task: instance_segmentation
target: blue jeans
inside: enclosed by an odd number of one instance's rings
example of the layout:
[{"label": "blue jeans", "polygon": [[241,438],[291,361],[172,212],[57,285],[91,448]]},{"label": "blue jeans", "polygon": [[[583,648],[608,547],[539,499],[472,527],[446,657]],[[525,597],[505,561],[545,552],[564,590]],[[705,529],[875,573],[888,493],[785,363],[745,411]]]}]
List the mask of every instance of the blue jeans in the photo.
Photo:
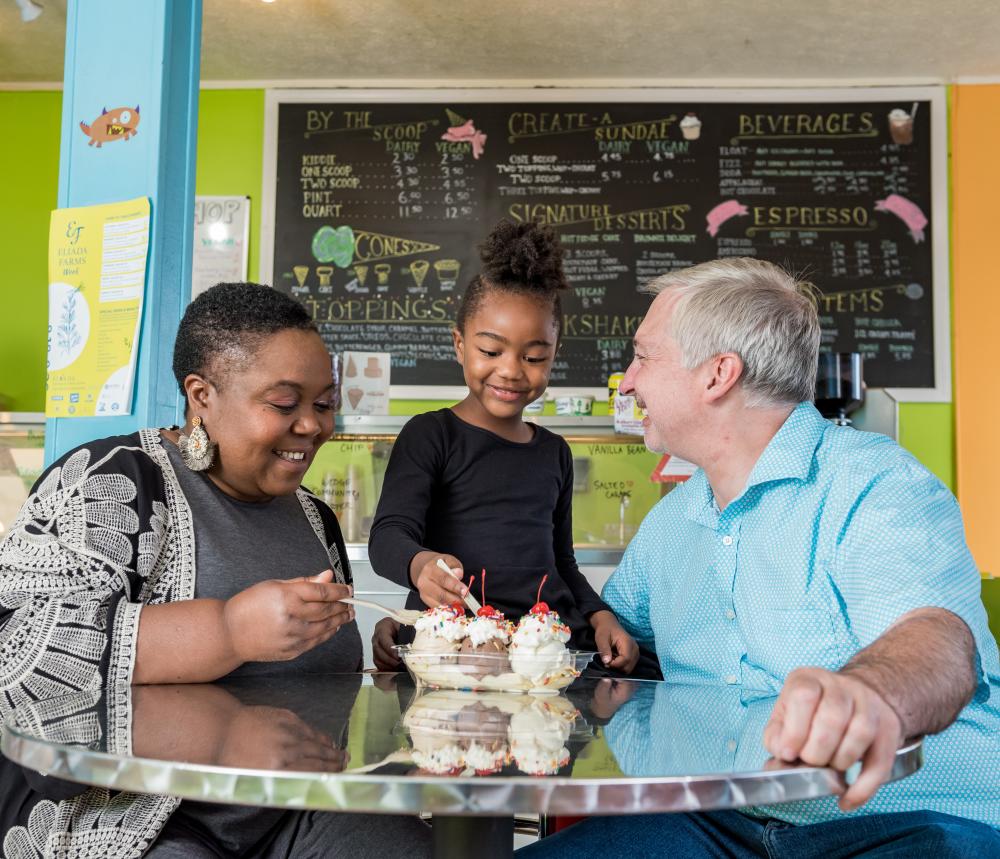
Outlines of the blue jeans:
[{"label": "blue jeans", "polygon": [[678,859],[717,857],[780,859],[834,859],[856,857],[946,859],[993,859],[1000,856],[1000,831],[984,824],[936,812],[921,811],[853,817],[799,826],[772,819],[757,819],[733,810],[702,813],[593,817],[517,851],[518,859],[588,859],[667,857]]}]

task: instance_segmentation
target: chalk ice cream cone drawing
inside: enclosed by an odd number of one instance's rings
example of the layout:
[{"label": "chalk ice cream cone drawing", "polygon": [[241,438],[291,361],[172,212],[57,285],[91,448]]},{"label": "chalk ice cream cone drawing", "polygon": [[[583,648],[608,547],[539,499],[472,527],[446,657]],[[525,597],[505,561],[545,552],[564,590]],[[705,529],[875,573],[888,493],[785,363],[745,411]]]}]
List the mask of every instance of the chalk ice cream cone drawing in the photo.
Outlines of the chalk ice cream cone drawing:
[{"label": "chalk ice cream cone drawing", "polygon": [[363,287],[365,284],[369,269],[369,265],[355,265],[353,268],[358,280],[359,284]]},{"label": "chalk ice cream cone drawing", "polygon": [[100,148],[103,143],[119,140],[127,140],[131,137],[136,135],[140,117],[138,104],[134,109],[126,107],[116,108],[110,111],[103,107],[101,114],[89,125],[81,121],[80,128],[89,139],[88,145]]},{"label": "chalk ice cream cone drawing", "polygon": [[687,113],[685,117],[680,121],[680,126],[683,137],[687,140],[697,140],[700,136],[702,124],[701,120],[693,113]]},{"label": "chalk ice cream cone drawing", "polygon": [[391,265],[379,263],[381,264],[375,264],[374,269],[378,286],[379,285],[384,285],[388,284],[389,276],[391,272]]},{"label": "chalk ice cream cone drawing", "polygon": [[298,266],[293,266],[293,272],[296,280],[299,287],[303,287],[309,272],[309,266],[304,266],[300,265]]},{"label": "chalk ice cream cone drawing", "polygon": [[410,272],[417,287],[422,287],[425,278],[428,272],[430,265],[428,261],[424,260],[415,260],[410,263]]},{"label": "chalk ice cream cone drawing", "polygon": [[483,154],[487,135],[475,128],[473,120],[463,120],[461,116],[446,108],[449,121],[453,125],[441,136],[442,140],[459,143],[461,142],[470,143],[474,159],[478,159]]}]

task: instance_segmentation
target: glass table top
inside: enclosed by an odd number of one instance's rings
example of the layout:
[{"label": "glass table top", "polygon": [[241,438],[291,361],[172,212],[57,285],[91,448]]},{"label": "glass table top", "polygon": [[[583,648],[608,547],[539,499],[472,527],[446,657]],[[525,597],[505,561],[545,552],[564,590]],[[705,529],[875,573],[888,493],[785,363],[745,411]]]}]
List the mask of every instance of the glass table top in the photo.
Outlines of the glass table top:
[{"label": "glass table top", "polygon": [[[258,677],[211,684],[117,687],[22,705],[7,718],[0,747],[8,758],[48,776],[87,784],[201,800],[277,807],[456,815],[633,813],[742,807],[826,796],[842,791],[843,776],[828,769],[769,761],[761,741],[775,698],[750,696],[738,687],[695,686],[641,681],[581,680],[558,696],[415,689],[406,674]],[[919,741],[898,752],[893,779],[911,774],[923,763]]]}]

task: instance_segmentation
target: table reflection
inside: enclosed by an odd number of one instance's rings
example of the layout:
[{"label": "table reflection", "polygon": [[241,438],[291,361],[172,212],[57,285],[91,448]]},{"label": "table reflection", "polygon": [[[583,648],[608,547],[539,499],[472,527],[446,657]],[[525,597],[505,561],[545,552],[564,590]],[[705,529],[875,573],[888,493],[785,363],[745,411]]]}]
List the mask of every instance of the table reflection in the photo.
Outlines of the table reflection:
[{"label": "table reflection", "polygon": [[[2,751],[23,767],[29,786],[41,794],[61,798],[86,788],[37,775],[42,772],[94,785],[208,801],[275,807],[400,813],[429,812],[443,815],[537,813],[627,813],[727,808],[825,796],[842,790],[843,778],[830,770],[769,762],[760,739],[775,699],[751,696],[737,688],[604,679],[578,682],[561,694],[536,696],[510,693],[416,690],[406,675],[316,675],[291,678],[244,678],[211,684],[114,688],[33,703],[16,709],[5,726]],[[899,752],[894,779],[920,767],[922,750],[917,746]]]},{"label": "table reflection", "polygon": [[128,721],[108,725],[107,695],[86,692],[21,707],[11,716],[13,731],[55,744],[69,744],[115,755],[252,770],[465,776],[520,775],[653,776],[690,775],[758,770],[768,758],[760,740],[775,699],[766,696],[749,700],[736,688],[611,680],[579,682],[562,694],[546,695],[415,689],[406,675],[329,675],[294,678],[240,679],[220,683],[129,687],[109,697],[128,698],[128,706],[116,708]]}]

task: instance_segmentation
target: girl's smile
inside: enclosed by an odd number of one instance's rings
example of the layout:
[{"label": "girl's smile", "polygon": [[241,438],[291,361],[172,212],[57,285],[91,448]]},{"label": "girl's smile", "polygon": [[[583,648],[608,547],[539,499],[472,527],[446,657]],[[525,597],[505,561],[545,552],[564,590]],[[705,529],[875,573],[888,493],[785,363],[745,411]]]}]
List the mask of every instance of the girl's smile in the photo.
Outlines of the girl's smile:
[{"label": "girl's smile", "polygon": [[532,296],[496,288],[488,292],[474,314],[465,320],[464,330],[453,331],[456,356],[462,367],[469,394],[463,401],[454,407],[454,413],[467,422],[516,441],[529,440],[533,434],[521,418],[524,407],[543,394],[548,382],[557,347],[558,329],[551,302]]}]

